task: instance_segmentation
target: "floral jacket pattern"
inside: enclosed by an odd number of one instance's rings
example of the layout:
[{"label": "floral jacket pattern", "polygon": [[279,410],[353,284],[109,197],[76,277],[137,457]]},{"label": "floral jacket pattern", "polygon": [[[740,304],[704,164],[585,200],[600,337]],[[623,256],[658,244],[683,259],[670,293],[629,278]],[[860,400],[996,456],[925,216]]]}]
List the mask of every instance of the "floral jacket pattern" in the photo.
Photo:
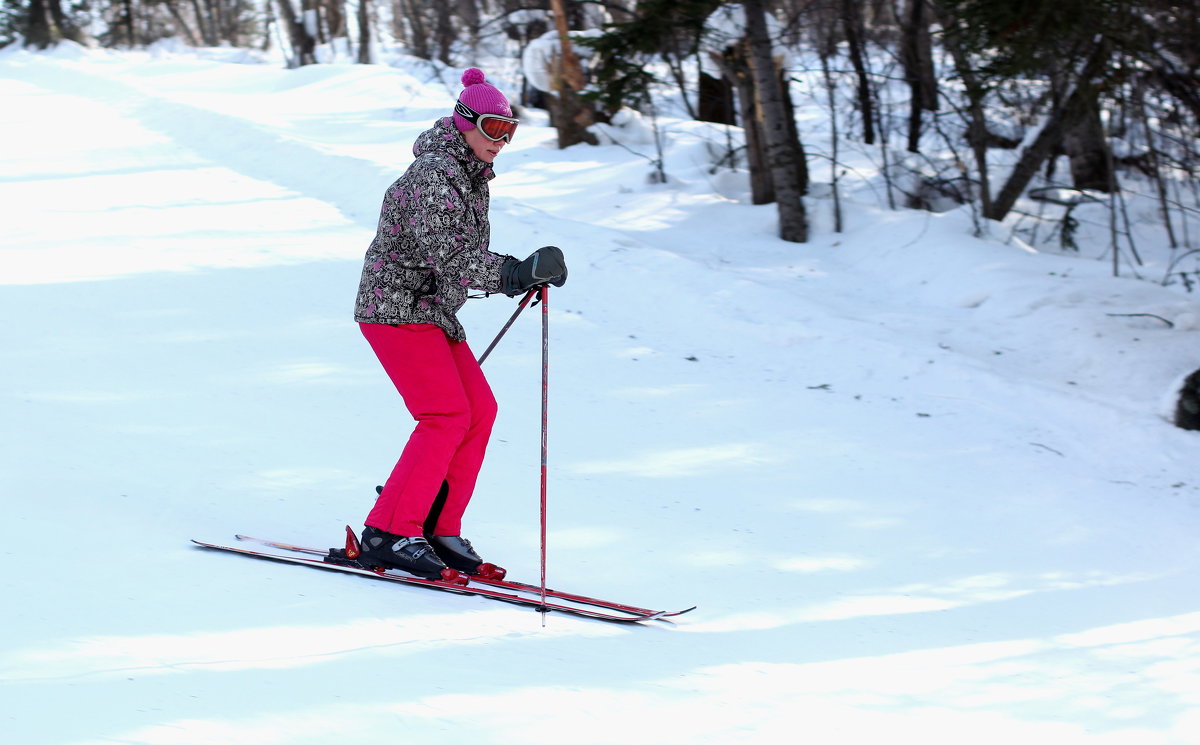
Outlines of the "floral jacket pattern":
[{"label": "floral jacket pattern", "polygon": [[477,159],[448,116],[420,135],[412,148],[417,159],[386,191],[376,234],[367,251],[354,311],[355,320],[362,323],[439,325],[452,340],[465,341],[465,330],[456,317],[470,290],[500,292],[502,266],[513,257],[489,251],[489,180],[495,176],[489,164]]}]

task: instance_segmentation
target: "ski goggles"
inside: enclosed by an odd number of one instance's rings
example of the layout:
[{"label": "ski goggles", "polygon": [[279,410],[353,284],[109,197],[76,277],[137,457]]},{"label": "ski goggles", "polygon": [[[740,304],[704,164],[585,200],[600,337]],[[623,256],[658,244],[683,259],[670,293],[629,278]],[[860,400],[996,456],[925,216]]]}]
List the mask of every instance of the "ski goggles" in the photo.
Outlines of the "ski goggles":
[{"label": "ski goggles", "polygon": [[517,118],[493,114],[481,114],[475,111],[459,100],[453,110],[477,128],[483,136],[492,141],[501,141],[510,142],[519,122]]}]

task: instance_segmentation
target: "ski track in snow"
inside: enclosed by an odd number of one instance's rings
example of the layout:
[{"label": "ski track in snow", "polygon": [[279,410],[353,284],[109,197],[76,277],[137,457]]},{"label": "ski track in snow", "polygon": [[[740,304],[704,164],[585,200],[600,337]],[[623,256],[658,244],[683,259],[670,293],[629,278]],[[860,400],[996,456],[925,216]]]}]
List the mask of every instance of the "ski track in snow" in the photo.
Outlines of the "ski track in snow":
[{"label": "ski track in snow", "polygon": [[[851,200],[847,233],[792,247],[773,240],[768,210],[712,197],[690,129],[679,128],[667,167],[679,180],[663,188],[639,183],[646,165],[619,148],[552,150],[547,131],[527,123],[493,183],[495,248],[518,255],[550,242],[567,248],[572,281],[551,295],[552,584],[632,603],[701,606],[675,623],[633,629],[514,609],[187,549],[187,537],[221,538],[238,531],[301,542],[337,541],[341,522],[356,522],[407,432],[406,416],[348,318],[353,290],[381,191],[401,172],[410,137],[433,120],[442,91],[406,71],[346,67],[294,72],[82,52],[76,57],[0,52],[0,81],[28,115],[0,122],[0,142],[24,142],[0,188],[22,206],[0,251],[0,307],[5,313],[0,483],[12,513],[0,532],[9,605],[0,657],[3,741],[14,745],[296,743],[388,737],[509,744],[541,731],[564,743],[700,743],[1008,742],[1188,745],[1200,739],[1196,436],[1167,426],[1158,400],[1195,362],[1195,330],[1106,315],[1136,311],[1184,319],[1197,303],[1148,284],[1107,279],[1102,266],[971,240],[965,217],[884,213]],[[487,364],[503,412],[471,517],[475,544],[503,554],[514,576],[536,576],[537,321],[523,317]],[[478,352],[513,308],[496,297],[463,313]],[[111,134],[60,118],[74,105],[114,127]],[[408,109],[372,104],[379,90],[404,90]],[[111,146],[134,127],[152,134],[148,145]],[[395,442],[373,441],[388,426]]]}]

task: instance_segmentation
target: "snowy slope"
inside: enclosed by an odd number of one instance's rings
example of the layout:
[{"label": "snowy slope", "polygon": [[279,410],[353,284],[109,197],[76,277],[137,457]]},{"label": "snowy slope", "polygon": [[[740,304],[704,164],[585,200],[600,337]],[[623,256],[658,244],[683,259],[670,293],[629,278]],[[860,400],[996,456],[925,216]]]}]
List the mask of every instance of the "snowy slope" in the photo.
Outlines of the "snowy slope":
[{"label": "snowy slope", "polygon": [[[1200,741],[1200,636],[1197,435],[1170,427],[1163,406],[1179,376],[1197,367],[1197,301],[1146,282],[1110,278],[1103,262],[1033,253],[972,237],[968,215],[885,211],[852,192],[846,232],[833,234],[826,200],[809,200],[818,224],[809,245],[775,240],[773,206],[750,207],[736,178],[708,173],[709,125],[672,122],[666,185],[646,184],[647,162],[620,146],[558,150],[535,114],[500,159],[492,199],[495,248],[519,255],[549,243],[567,251],[571,282],[551,294],[550,583],[634,603],[701,609],[671,625],[628,629],[519,609],[192,550],[188,538],[228,539],[235,531],[331,546],[346,522],[357,527],[410,430],[408,417],[349,316],[382,189],[407,165],[412,137],[443,113],[453,94],[428,67],[323,66],[294,71],[163,54],[111,54],[61,47],[56,53],[0,52],[3,236],[0,242],[0,412],[0,484],[10,515],[0,528],[6,610],[0,631],[1,741],[11,745],[317,743],[386,739],[429,742],[720,743],[1030,742],[1179,745]],[[502,413],[469,522],[473,542],[517,576],[536,577],[539,343],[536,313],[526,314],[486,364]],[[510,299],[471,302],[463,317],[478,352],[514,309]],[[366,442],[357,433],[381,420],[396,422],[394,444]]]}]

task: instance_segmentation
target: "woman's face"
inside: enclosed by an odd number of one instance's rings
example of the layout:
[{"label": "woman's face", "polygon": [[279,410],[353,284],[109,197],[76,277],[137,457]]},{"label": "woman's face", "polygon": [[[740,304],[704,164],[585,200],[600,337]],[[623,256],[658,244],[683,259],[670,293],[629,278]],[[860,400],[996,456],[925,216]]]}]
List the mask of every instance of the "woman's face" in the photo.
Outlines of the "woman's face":
[{"label": "woman's face", "polygon": [[484,136],[478,129],[474,127],[464,133],[465,140],[477,158],[486,163],[492,163],[507,141],[493,141]]}]

